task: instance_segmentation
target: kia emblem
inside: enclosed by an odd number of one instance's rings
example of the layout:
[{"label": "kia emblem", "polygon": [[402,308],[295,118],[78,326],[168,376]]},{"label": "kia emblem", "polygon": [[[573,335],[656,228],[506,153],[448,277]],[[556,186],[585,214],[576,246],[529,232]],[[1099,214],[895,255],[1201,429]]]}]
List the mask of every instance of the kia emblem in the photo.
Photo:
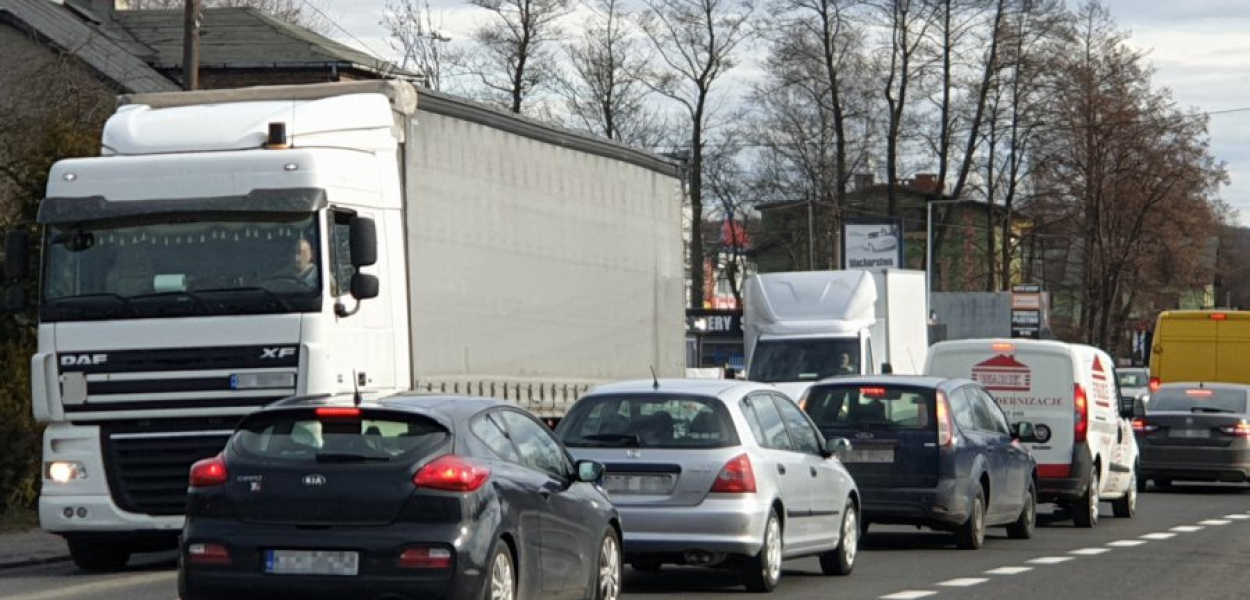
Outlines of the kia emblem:
[{"label": "kia emblem", "polygon": [[323,475],[317,474],[311,474],[303,476],[302,483],[307,486],[322,486],[326,484],[326,479]]}]

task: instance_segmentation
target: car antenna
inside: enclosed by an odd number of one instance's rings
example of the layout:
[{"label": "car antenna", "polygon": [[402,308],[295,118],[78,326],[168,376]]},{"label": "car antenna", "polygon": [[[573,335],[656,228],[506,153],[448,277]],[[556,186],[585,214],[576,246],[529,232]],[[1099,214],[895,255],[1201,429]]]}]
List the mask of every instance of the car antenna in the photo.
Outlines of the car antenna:
[{"label": "car antenna", "polygon": [[653,365],[649,365],[650,370],[653,378],[653,390],[658,390],[660,386],[658,379]]},{"label": "car antenna", "polygon": [[352,371],[353,375],[352,379],[353,383],[353,405],[359,407],[362,401],[361,394],[359,388],[359,382],[357,374],[355,370]]}]

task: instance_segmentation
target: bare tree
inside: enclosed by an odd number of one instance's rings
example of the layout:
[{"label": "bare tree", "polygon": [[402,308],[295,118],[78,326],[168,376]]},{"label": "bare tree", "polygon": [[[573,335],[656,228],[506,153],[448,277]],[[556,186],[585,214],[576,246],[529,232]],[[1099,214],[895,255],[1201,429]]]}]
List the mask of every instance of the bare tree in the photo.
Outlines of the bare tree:
[{"label": "bare tree", "polygon": [[646,85],[649,57],[644,51],[630,26],[629,15],[622,10],[622,0],[594,0],[595,14],[586,20],[581,37],[565,47],[570,72],[560,77],[560,92],[564,99],[569,116],[576,126],[614,140],[641,147],[657,147],[668,136],[663,121],[649,100],[650,88]]},{"label": "bare tree", "polygon": [[[202,0],[203,8],[248,7],[255,8],[278,19],[324,34],[332,28],[333,24],[326,14],[323,0]],[[129,0],[128,10],[144,10],[159,9],[163,10],[182,9],[186,0]]]},{"label": "bare tree", "polygon": [[514,113],[521,113],[527,99],[535,91],[551,84],[554,77],[556,58],[552,45],[564,34],[558,20],[572,13],[575,0],[469,0],[470,4],[477,6],[490,13],[488,20],[477,27],[472,35],[480,50],[468,57],[468,69],[490,93],[493,98]]},{"label": "bare tree", "polygon": [[897,215],[897,196],[895,188],[900,176],[899,164],[902,153],[901,138],[910,91],[919,73],[918,58],[935,13],[935,5],[932,0],[877,0],[877,10],[883,16],[890,35],[888,67],[882,89],[888,110],[888,121],[886,137],[886,173],[888,188],[888,215]]},{"label": "bare tree", "polygon": [[735,51],[750,34],[748,19],[754,7],[746,0],[645,0],[646,8],[638,18],[640,28],[654,46],[663,69],[652,84],[655,90],[679,104],[689,118],[689,192],[692,219],[690,251],[691,307],[702,307],[704,294],[703,201],[703,183],[704,153],[709,124],[716,108],[712,91],[713,85],[736,65]]},{"label": "bare tree", "polygon": [[442,18],[436,20],[427,0],[390,0],[384,10],[382,24],[390,32],[390,47],[402,56],[401,68],[420,73],[428,87],[435,90],[442,89],[443,65],[448,62],[456,62],[458,55],[443,48],[451,39],[442,33]]}]

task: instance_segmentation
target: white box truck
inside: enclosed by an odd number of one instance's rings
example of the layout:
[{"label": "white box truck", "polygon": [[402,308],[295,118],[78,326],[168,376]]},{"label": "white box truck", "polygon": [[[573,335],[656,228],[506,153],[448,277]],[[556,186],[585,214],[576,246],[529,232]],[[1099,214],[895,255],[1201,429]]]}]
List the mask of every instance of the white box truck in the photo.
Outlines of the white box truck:
[{"label": "white box truck", "polygon": [[920,374],[924,368],[928,344],[927,313],[923,271],[880,269],[767,273],[750,277],[745,284],[743,325],[748,379],[775,384],[797,400],[813,382],[829,376],[875,374],[887,371],[902,374]]},{"label": "white box truck", "polygon": [[44,232],[37,351],[32,360],[33,411],[46,426],[39,514],[43,529],[66,536],[74,562],[88,570],[121,567],[131,552],[173,547],[183,519],[188,467],[218,452],[240,416],[284,396],[416,389],[501,397],[553,418],[594,383],[625,378],[681,375],[684,366],[683,255],[679,180],[674,165],[658,157],[396,82],[363,82],[127,96],[105,127],[101,157],[59,161],[53,166],[38,218]]}]

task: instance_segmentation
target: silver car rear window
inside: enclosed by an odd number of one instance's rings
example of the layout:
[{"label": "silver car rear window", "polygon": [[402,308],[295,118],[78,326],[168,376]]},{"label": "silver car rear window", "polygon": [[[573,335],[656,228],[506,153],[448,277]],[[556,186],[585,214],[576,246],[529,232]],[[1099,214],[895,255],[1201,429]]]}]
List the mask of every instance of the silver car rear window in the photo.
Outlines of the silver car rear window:
[{"label": "silver car rear window", "polygon": [[728,412],[718,400],[696,396],[651,394],[639,395],[620,394],[588,397],[578,402],[557,428],[557,434],[566,445],[572,447],[716,448],[739,445],[739,441]]},{"label": "silver car rear window", "polygon": [[803,407],[818,427],[824,430],[833,428],[871,426],[882,428],[901,429],[930,429],[935,422],[934,390],[930,388],[871,384],[867,385],[848,385],[816,386],[812,388]]},{"label": "silver car rear window", "polygon": [[1161,389],[1151,396],[1147,408],[1147,412],[1200,412],[1223,413],[1245,413],[1247,408],[1247,394],[1245,390],[1207,388],[1189,389]]}]

